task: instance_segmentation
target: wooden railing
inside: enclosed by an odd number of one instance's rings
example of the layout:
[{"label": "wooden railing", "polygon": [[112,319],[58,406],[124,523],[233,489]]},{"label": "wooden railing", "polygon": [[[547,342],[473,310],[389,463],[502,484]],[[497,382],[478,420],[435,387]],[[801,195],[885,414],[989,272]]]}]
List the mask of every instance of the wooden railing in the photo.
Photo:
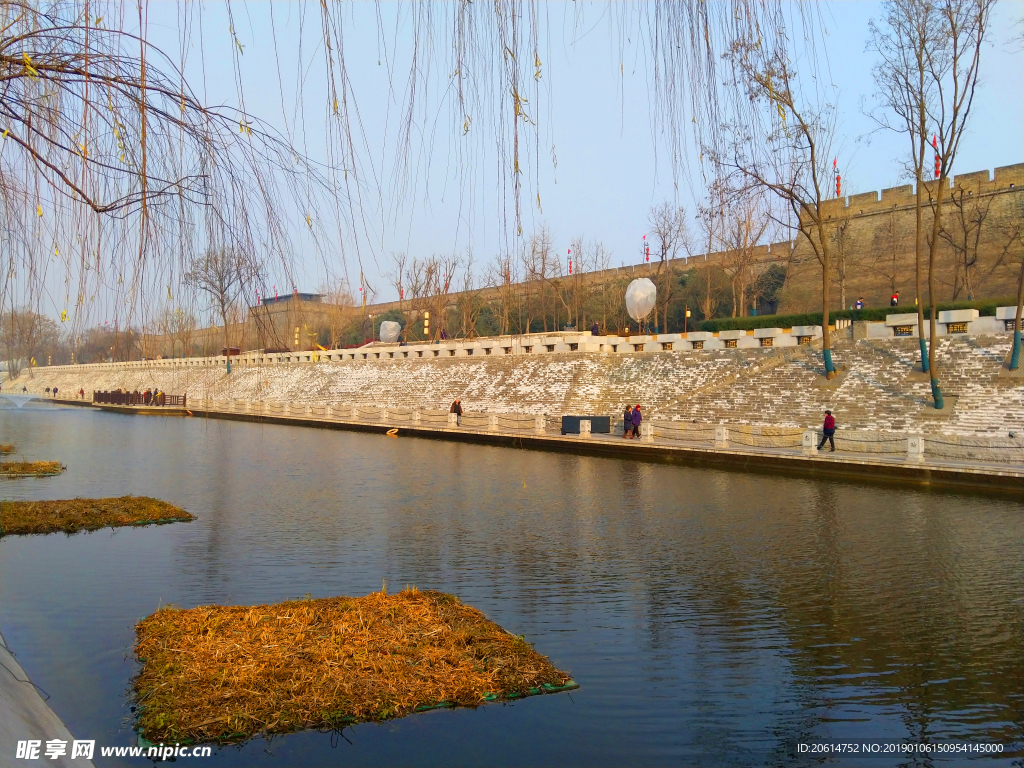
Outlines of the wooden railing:
[{"label": "wooden railing", "polygon": [[186,408],[187,395],[173,395],[165,393],[131,392],[123,392],[115,391],[111,392],[93,391],[92,403],[129,406],[176,407]]}]

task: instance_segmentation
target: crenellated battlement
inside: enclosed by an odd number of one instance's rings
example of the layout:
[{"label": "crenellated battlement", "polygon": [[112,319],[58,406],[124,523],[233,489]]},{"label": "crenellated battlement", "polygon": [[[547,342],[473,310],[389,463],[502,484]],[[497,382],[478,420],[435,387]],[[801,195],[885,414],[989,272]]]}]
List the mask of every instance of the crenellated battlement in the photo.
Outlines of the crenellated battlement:
[{"label": "crenellated battlement", "polygon": [[[875,214],[913,205],[916,196],[913,184],[909,184],[881,190],[881,196],[877,190],[824,201],[821,207],[826,219]],[[993,172],[985,170],[959,174],[949,180],[949,192],[961,188],[969,195],[980,195],[1004,192],[1019,192],[1024,184],[1024,163],[995,168]],[[935,193],[936,181],[924,181],[926,197]]]}]

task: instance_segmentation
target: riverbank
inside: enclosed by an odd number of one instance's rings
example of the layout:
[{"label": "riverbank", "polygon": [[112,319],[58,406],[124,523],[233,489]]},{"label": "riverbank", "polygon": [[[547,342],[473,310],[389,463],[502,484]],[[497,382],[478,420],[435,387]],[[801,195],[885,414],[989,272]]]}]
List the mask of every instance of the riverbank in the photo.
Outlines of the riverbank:
[{"label": "riverbank", "polygon": [[[71,748],[74,738],[65,724],[47,704],[13,654],[0,633],[0,665],[6,671],[0,670],[0,747],[0,768],[15,768],[25,765],[25,760],[16,758],[16,746],[19,741],[36,740],[40,743],[38,758],[45,759],[47,765],[62,766],[69,768],[89,768],[94,762],[83,758],[70,759]],[[68,753],[56,759],[48,759],[44,752],[45,741],[55,739],[64,741]]]},{"label": "riverbank", "polygon": [[[497,427],[498,419],[486,419],[495,429],[447,424],[413,423],[418,411],[395,412],[390,419],[387,410],[341,409],[320,406],[321,415],[313,415],[311,406],[300,406],[302,414],[287,413],[281,404],[233,404],[227,408],[217,408],[207,401],[188,409],[189,416],[325,429],[337,429],[385,434],[394,430],[397,436],[470,442],[528,449],[617,457],[664,463],[770,473],[902,483],[930,487],[962,488],[1024,497],[1024,453],[1019,463],[942,459],[928,456],[924,438],[923,453],[910,455],[907,435],[889,438],[904,445],[902,455],[881,455],[843,450],[844,432],[837,433],[837,453],[819,453],[804,448],[797,433],[798,449],[781,445],[730,445],[728,428],[715,434],[716,444],[658,437],[653,426],[643,439],[626,440],[620,435],[572,435],[550,434],[547,420],[501,420],[505,423],[529,424],[529,428]],[[136,415],[137,408],[104,406],[102,410]],[[93,407],[91,402],[68,400],[61,404]],[[699,425],[714,434],[715,425]],[[786,442],[777,438],[766,442]]]}]

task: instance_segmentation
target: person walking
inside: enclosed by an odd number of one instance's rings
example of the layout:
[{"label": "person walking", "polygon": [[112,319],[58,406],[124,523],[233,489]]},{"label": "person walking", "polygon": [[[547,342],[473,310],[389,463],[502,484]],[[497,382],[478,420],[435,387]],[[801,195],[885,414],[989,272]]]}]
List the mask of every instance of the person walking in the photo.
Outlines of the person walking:
[{"label": "person walking", "polygon": [[817,448],[821,450],[827,440],[830,444],[830,452],[835,452],[835,446],[834,435],[836,431],[836,422],[830,410],[825,410],[825,414],[823,426],[823,436]]},{"label": "person walking", "polygon": [[860,310],[864,309],[864,305],[863,298],[859,297],[855,303],[855,309]]},{"label": "person walking", "polygon": [[53,395],[53,398],[56,399],[57,397],[58,389],[57,387],[53,387],[52,391]]},{"label": "person walking", "polygon": [[595,321],[592,326],[591,330],[592,336],[599,336],[600,334],[599,324]]},{"label": "person walking", "polygon": [[626,405],[623,414],[623,438],[628,440],[631,436],[632,428],[632,410],[630,406]]},{"label": "person walking", "polygon": [[632,423],[632,438],[639,438],[640,434],[640,427],[642,420],[641,407],[638,403],[633,410],[631,419]]},{"label": "person walking", "polygon": [[891,296],[890,307],[897,307],[899,303],[899,291],[895,291]]},{"label": "person walking", "polygon": [[453,402],[450,409],[450,413],[455,413],[457,418],[456,421],[457,425],[461,427],[461,417],[463,412],[460,398],[456,398]]}]

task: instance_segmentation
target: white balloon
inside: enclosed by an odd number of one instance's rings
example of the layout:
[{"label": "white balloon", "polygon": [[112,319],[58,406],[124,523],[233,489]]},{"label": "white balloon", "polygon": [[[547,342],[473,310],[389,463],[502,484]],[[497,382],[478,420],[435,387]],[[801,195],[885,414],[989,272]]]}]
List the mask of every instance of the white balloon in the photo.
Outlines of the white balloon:
[{"label": "white balloon", "polygon": [[625,298],[628,314],[638,323],[649,314],[656,304],[656,285],[647,278],[639,278],[631,281],[626,290]]},{"label": "white balloon", "polygon": [[402,330],[401,324],[394,321],[382,321],[379,328],[379,335],[380,341],[387,343],[392,343],[398,340]]}]

